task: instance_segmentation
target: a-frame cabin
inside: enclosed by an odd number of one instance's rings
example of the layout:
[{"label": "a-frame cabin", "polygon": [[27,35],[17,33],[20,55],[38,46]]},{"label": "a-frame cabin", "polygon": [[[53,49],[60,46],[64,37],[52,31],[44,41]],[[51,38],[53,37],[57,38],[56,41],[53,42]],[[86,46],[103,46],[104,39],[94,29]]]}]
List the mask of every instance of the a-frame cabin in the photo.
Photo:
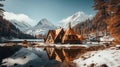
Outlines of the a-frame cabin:
[{"label": "a-frame cabin", "polygon": [[45,40],[45,43],[58,43],[69,44],[67,43],[72,44],[78,44],[82,43],[81,38],[83,36],[80,35],[75,32],[74,31],[71,27],[71,25],[69,22],[69,26],[64,32],[63,28],[60,28],[56,30],[49,30],[49,31]]},{"label": "a-frame cabin", "polygon": [[62,38],[64,34],[64,30],[61,28],[60,28],[56,30],[49,30],[49,31],[45,40],[45,43],[61,43],[62,42]]}]

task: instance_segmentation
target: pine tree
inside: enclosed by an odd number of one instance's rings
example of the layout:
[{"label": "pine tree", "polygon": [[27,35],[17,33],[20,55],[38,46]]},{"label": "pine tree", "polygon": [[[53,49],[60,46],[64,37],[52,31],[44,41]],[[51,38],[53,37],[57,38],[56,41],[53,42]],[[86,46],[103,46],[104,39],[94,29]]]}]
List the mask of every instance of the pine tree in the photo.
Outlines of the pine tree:
[{"label": "pine tree", "polygon": [[[0,18],[4,18],[3,17],[3,13],[4,9],[1,7],[5,6],[1,3],[0,4]],[[1,40],[2,31],[2,27],[0,27],[0,40]],[[6,1],[4,0],[0,0],[1,1]],[[0,22],[0,26],[2,25]],[[2,19],[0,19],[0,20],[1,20]]]},{"label": "pine tree", "polygon": [[[5,6],[1,3],[0,4],[0,16],[3,16],[3,12],[5,10],[1,7]],[[4,0],[0,0],[1,1],[6,1]]]}]

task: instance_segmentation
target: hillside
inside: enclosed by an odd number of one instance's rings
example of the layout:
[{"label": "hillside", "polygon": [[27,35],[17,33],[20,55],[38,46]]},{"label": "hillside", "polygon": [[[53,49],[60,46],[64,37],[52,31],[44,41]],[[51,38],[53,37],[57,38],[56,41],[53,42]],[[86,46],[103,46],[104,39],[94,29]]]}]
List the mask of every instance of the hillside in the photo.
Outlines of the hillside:
[{"label": "hillside", "polygon": [[9,21],[11,22],[9,23],[11,23],[17,28],[21,31],[23,32],[32,27],[30,24],[31,23],[34,21],[28,16],[24,14],[17,14],[10,12],[5,11],[5,12],[2,13],[4,14],[3,18]]},{"label": "hillside", "polygon": [[8,39],[17,38],[34,38],[34,37],[23,33],[18,29],[9,21],[5,19],[2,19],[4,18],[0,16],[0,42],[1,42]]}]

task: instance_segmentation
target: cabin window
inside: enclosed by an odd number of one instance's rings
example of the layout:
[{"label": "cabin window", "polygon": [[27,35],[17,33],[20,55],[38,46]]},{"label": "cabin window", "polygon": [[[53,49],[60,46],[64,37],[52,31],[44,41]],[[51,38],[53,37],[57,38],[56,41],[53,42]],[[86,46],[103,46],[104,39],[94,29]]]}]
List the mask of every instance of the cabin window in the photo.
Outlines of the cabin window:
[{"label": "cabin window", "polygon": [[67,39],[71,39],[71,36],[70,35],[66,36],[69,38]]},{"label": "cabin window", "polygon": [[75,36],[72,37],[75,39],[77,39],[77,37]]},{"label": "cabin window", "polygon": [[62,39],[62,36],[60,34],[60,39]]},{"label": "cabin window", "polygon": [[72,36],[73,39],[76,39],[74,38],[76,37]]},{"label": "cabin window", "polygon": [[51,38],[51,36],[48,36],[48,40],[52,39]]},{"label": "cabin window", "polygon": [[69,38],[68,34],[67,36],[66,34],[66,38]]},{"label": "cabin window", "polygon": [[67,35],[67,38],[71,40],[72,38],[72,36],[71,35]]},{"label": "cabin window", "polygon": [[73,36],[70,36],[70,39],[73,39]]}]

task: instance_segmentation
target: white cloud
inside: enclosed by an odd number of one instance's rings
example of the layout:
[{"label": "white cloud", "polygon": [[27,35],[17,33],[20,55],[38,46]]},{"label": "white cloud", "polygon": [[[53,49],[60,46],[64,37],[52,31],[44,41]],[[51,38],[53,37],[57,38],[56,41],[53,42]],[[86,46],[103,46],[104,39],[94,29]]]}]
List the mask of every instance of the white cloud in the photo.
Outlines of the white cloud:
[{"label": "white cloud", "polygon": [[15,20],[19,22],[24,22],[29,24],[33,26],[35,21],[35,20],[32,19],[28,16],[24,14],[17,14],[10,12],[4,12],[4,18],[10,21],[13,20]]}]

